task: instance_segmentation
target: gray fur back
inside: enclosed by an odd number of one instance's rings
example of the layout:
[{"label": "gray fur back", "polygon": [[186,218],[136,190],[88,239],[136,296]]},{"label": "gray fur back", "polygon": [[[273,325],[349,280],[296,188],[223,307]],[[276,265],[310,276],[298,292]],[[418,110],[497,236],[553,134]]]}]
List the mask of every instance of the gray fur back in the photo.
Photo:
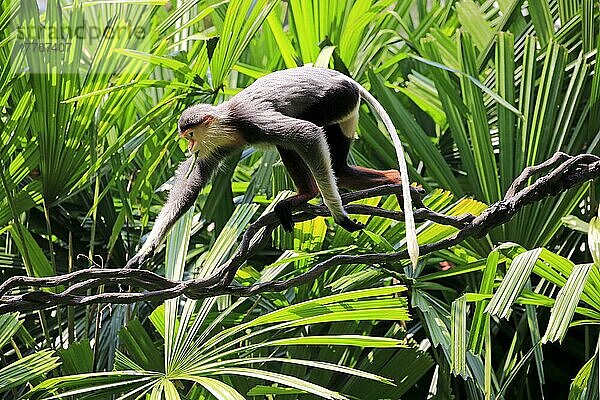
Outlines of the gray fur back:
[{"label": "gray fur back", "polygon": [[322,68],[308,67],[304,66],[275,72],[260,78],[229,101],[235,106],[241,105],[261,108],[265,106],[290,117],[300,117],[310,108],[314,105],[333,88],[337,86],[343,81],[349,82],[350,80],[338,71]]}]

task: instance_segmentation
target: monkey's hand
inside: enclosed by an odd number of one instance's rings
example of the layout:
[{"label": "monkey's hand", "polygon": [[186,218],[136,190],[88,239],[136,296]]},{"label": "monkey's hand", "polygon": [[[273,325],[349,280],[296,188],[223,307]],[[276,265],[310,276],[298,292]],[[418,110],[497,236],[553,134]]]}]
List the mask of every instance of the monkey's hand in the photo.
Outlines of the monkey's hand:
[{"label": "monkey's hand", "polygon": [[282,228],[288,232],[293,232],[294,223],[291,208],[284,202],[280,202],[274,206],[274,211],[281,223]]},{"label": "monkey's hand", "polygon": [[[282,227],[285,231],[289,232],[293,232],[294,223],[293,219],[292,210],[290,206],[284,202],[280,202],[274,206],[274,211],[280,221]],[[343,217],[345,218],[335,222],[349,232],[353,232],[364,229],[365,225],[357,221],[351,219],[347,216]]]},{"label": "monkey's hand", "polygon": [[364,229],[365,225],[355,220],[350,219],[350,218],[346,216],[340,221],[336,221],[338,225],[339,225],[343,228],[349,232],[353,232]]}]

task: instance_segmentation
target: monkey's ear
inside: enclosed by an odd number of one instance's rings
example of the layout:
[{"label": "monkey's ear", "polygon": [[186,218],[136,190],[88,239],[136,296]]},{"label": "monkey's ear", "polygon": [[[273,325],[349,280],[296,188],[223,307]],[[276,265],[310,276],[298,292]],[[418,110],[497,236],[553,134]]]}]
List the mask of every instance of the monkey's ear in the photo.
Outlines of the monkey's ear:
[{"label": "monkey's ear", "polygon": [[207,114],[203,116],[201,120],[201,124],[205,126],[210,126],[210,125],[213,121],[215,118],[213,115]]}]

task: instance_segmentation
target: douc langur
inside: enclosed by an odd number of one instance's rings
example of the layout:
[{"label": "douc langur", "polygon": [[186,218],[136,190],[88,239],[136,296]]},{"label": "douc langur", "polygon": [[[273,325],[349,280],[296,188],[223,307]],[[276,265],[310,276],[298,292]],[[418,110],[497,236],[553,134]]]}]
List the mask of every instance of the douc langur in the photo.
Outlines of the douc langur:
[{"label": "douc langur", "polygon": [[[182,113],[178,125],[180,136],[189,140],[189,151],[194,155],[181,163],[175,174],[175,179],[167,201],[159,214],[149,235],[138,253],[128,261],[126,267],[137,267],[151,256],[174,223],[193,205],[200,191],[220,162],[236,149],[246,145],[265,144],[274,145],[280,154],[283,163],[297,188],[297,194],[278,203],[274,209],[284,229],[290,232],[293,228],[292,210],[297,206],[310,200],[320,193],[335,222],[350,232],[362,229],[364,225],[349,218],[343,206],[338,187],[350,189],[364,189],[386,184],[402,184],[403,209],[405,217],[408,250],[412,263],[416,265],[418,250],[407,168],[401,143],[391,119],[377,100],[357,82],[334,70],[310,67],[301,67],[275,72],[262,77],[227,101],[217,106],[202,104],[191,106]],[[392,139],[397,155],[400,172],[396,170],[381,171],[347,164],[347,157],[357,128],[361,98],[371,105],[381,118]]]}]

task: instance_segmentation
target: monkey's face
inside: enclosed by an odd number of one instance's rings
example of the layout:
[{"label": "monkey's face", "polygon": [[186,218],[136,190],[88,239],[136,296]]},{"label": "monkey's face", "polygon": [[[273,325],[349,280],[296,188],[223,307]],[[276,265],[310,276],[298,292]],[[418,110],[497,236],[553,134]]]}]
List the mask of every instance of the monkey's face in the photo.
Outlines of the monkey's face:
[{"label": "monkey's face", "polygon": [[214,118],[214,107],[207,104],[200,104],[187,108],[182,114],[178,123],[180,137],[187,139],[189,141],[188,148],[190,152],[195,153],[201,150],[202,146],[201,146],[208,134]]},{"label": "monkey's face", "polygon": [[179,122],[179,135],[189,141],[188,150],[203,159],[207,159],[225,149],[232,149],[246,144],[240,132],[231,125],[225,122],[224,111],[211,105],[203,104],[198,104],[187,109],[183,112]]}]

